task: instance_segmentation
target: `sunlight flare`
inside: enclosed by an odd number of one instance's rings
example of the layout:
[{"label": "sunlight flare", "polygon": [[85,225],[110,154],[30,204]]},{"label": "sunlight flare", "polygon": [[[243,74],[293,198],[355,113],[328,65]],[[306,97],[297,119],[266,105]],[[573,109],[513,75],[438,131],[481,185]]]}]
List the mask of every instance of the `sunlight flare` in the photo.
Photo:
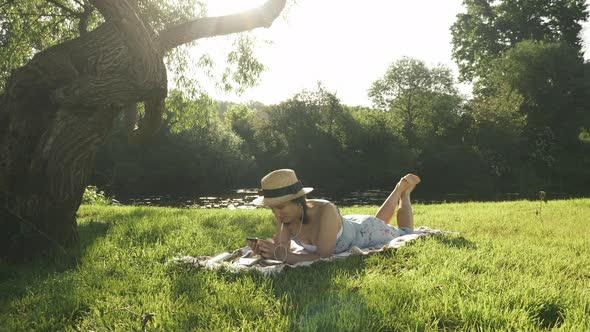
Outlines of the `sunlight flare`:
[{"label": "sunlight flare", "polygon": [[212,16],[226,15],[235,13],[247,10],[256,8],[260,6],[265,3],[265,0],[210,0],[206,2],[208,9],[208,14]]}]

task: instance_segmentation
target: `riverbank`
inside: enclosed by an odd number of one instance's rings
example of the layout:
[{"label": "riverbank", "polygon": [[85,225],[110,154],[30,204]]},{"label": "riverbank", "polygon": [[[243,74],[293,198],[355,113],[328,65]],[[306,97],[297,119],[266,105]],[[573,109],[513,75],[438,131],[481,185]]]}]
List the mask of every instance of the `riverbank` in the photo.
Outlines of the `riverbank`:
[{"label": "riverbank", "polygon": [[[307,268],[294,269],[272,277],[201,270],[165,264],[170,258],[185,255],[211,255],[243,246],[245,236],[267,237],[273,234],[272,217],[268,210],[186,209],[123,206],[115,207],[82,206],[78,212],[82,254],[78,266],[55,268],[42,261],[20,266],[1,266],[0,274],[0,330],[141,330],[237,330],[347,330],[364,331],[387,330],[539,330],[554,327],[575,331],[590,330],[590,250],[587,236],[590,232],[590,198],[547,202],[523,201],[492,203],[457,203],[415,206],[416,224],[458,232],[456,236],[432,237],[394,251],[363,258],[355,257],[333,263],[319,263]],[[374,213],[376,206],[342,208],[342,213]]]},{"label": "riverbank", "polygon": [[[107,196],[111,196],[123,205],[144,206],[175,207],[179,208],[214,209],[222,208],[233,209],[249,209],[256,208],[251,203],[258,195],[258,190],[254,188],[244,188],[219,191],[221,192],[172,194],[162,193],[143,194],[133,193],[107,193]],[[566,193],[543,192],[542,198],[539,193],[522,194],[518,193],[491,194],[486,196],[462,193],[451,193],[431,195],[424,195],[418,188],[412,195],[412,201],[421,204],[463,203],[477,201],[487,201],[491,202],[527,200],[557,200],[583,198],[578,195]],[[381,205],[391,191],[387,189],[368,188],[333,192],[316,189],[307,198],[317,198],[330,200],[341,207],[359,207],[371,205]]]}]

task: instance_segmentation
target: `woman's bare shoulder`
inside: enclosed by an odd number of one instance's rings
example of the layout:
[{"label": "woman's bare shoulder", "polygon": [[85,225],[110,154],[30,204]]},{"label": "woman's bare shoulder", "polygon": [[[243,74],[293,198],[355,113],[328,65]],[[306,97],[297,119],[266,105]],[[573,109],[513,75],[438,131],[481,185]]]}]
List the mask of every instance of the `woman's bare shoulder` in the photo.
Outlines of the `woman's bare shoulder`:
[{"label": "woman's bare shoulder", "polygon": [[325,206],[333,206],[335,205],[331,202],[327,200],[323,199],[308,199],[307,202],[309,207],[314,208],[321,208]]},{"label": "woman's bare shoulder", "polygon": [[325,211],[338,211],[338,209],[336,205],[330,201],[322,199],[312,199],[308,200],[308,205],[311,211],[316,211],[320,214],[323,214],[327,212]]}]

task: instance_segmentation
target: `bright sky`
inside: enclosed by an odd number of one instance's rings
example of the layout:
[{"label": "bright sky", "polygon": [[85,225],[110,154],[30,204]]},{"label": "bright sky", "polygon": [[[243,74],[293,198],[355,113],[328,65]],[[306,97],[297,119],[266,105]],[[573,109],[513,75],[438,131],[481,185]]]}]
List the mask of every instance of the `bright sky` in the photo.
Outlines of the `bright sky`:
[{"label": "bright sky", "polygon": [[[410,56],[424,61],[430,66],[442,63],[457,72],[457,68],[451,57],[451,37],[449,29],[455,19],[456,14],[463,11],[462,0],[363,0],[297,0],[296,4],[290,7],[286,18],[276,20],[271,29],[256,29],[254,33],[263,40],[271,40],[272,44],[264,45],[256,51],[257,56],[267,67],[258,86],[250,89],[240,96],[220,92],[210,91],[214,99],[241,102],[253,100],[271,104],[286,100],[303,89],[313,89],[320,80],[329,91],[334,91],[343,103],[349,105],[371,105],[366,93],[371,83],[383,75],[389,64],[404,56]],[[209,15],[223,15],[259,5],[264,0],[209,0]],[[223,48],[226,40],[217,38],[212,47]],[[590,43],[590,25],[586,24],[584,40]],[[459,86],[463,93],[469,93],[469,86]],[[587,59],[590,52],[586,51]]]}]

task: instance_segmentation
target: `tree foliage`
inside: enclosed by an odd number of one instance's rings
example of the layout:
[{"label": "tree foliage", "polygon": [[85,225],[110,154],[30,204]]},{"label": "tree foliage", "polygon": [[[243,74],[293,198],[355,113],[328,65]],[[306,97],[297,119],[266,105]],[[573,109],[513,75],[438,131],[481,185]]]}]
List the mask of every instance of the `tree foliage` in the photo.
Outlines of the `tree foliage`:
[{"label": "tree foliage", "polygon": [[95,181],[104,187],[114,189],[118,193],[124,195],[159,192],[157,191],[192,192],[213,191],[239,185],[240,181],[248,177],[252,161],[242,150],[242,140],[229,126],[220,119],[214,102],[206,96],[193,99],[177,90],[172,90],[166,100],[167,110],[165,120],[150,145],[127,145],[123,117],[118,118],[116,128],[99,152],[97,163],[97,172],[94,176]]},{"label": "tree foliage", "polygon": [[582,25],[588,18],[588,12],[585,0],[569,0],[565,1],[551,0],[502,0],[498,1],[488,0],[464,0],[464,5],[466,9],[465,13],[458,14],[455,22],[451,27],[453,50],[453,56],[459,67],[461,81],[470,81],[478,77],[484,77],[490,69],[490,63],[516,44],[526,40],[564,43],[581,53],[582,47],[581,35]]},{"label": "tree foliage", "polygon": [[[479,93],[485,99],[507,104],[506,107],[516,111],[516,117],[526,119],[526,126],[530,133],[545,131],[547,127],[553,132],[560,145],[565,147],[575,143],[586,114],[590,105],[588,101],[588,81],[585,75],[585,66],[575,49],[566,44],[528,41],[519,43],[509,50],[500,58],[495,60],[492,64],[490,75],[483,80],[483,85],[488,87],[485,92]],[[493,111],[493,107],[486,107],[487,112]]]},{"label": "tree foliage", "polygon": [[[588,122],[587,118],[590,111],[590,91],[586,74],[586,66],[580,58],[576,49],[566,44],[529,41],[524,41],[517,44],[491,63],[489,74],[478,84],[474,101],[474,114],[478,120],[494,124],[496,135],[503,138],[489,149],[503,159],[505,165],[518,165],[515,159],[524,162],[518,167],[538,176],[548,178],[566,178],[566,173],[572,171],[570,155],[584,152],[580,138],[580,134]],[[498,146],[504,142],[503,147]]]},{"label": "tree foliage", "polygon": [[369,91],[369,95],[378,109],[391,112],[393,121],[398,122],[401,126],[403,134],[411,148],[416,148],[419,140],[433,132],[440,122],[438,121],[441,116],[455,116],[460,102],[458,92],[454,84],[454,79],[450,69],[444,66],[438,66],[430,68],[422,61],[412,58],[404,57],[390,65],[383,77],[373,83]]}]

